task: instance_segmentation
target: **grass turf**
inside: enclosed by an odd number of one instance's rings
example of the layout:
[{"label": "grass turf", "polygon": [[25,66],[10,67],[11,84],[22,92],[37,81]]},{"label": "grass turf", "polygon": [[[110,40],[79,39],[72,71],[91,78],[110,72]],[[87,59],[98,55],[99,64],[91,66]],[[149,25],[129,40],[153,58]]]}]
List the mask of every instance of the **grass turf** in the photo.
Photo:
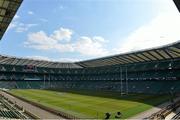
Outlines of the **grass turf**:
[{"label": "grass turf", "polygon": [[14,94],[29,100],[40,103],[40,104],[62,111],[68,113],[80,118],[104,118],[104,114],[107,112],[111,113],[111,118],[114,118],[116,112],[120,111],[122,114],[122,118],[128,118],[139,113],[151,108],[165,101],[170,97],[166,95],[152,95],[136,94],[132,94],[124,96],[120,96],[120,94],[115,92],[93,92],[83,91],[73,92],[69,91],[67,92],[63,92],[44,90],[35,90],[31,89],[25,90],[19,90],[15,89],[17,90],[11,90],[10,92]]}]

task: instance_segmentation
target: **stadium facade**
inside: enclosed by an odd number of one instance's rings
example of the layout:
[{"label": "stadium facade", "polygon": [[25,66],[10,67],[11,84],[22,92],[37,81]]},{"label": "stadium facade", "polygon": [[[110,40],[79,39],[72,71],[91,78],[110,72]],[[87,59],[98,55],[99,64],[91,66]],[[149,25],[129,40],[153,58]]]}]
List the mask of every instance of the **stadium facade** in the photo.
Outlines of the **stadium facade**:
[{"label": "stadium facade", "polygon": [[176,43],[158,48],[146,50],[113,56],[97,59],[86,61],[71,63],[65,63],[53,62],[37,60],[27,59],[5,56],[0,55],[0,78],[1,82],[0,86],[4,88],[42,88],[65,89],[83,89],[98,90],[113,91],[147,93],[166,93],[171,91],[174,92],[179,92],[180,90],[180,54],[180,42],[176,42]]},{"label": "stadium facade", "polygon": [[[10,89],[15,88],[26,89],[30,88],[41,89],[67,89],[90,90],[115,91],[119,91],[122,93],[160,93],[158,94],[173,92],[177,93],[180,92],[180,40],[178,42],[156,48],[139,51],[111,56],[90,60],[71,63],[65,63],[46,61],[37,60],[21,58],[12,57],[10,56],[0,55],[0,87]],[[23,0],[1,0],[0,5],[1,5],[0,10],[6,10],[4,15],[2,15],[3,20],[0,24],[1,28],[1,38],[4,33],[12,19],[16,12],[22,1]],[[8,1],[8,5],[3,8],[5,1]],[[11,10],[10,4],[17,6]],[[9,18],[9,21],[4,22],[6,18]],[[6,25],[6,28],[1,26]],[[7,10],[9,14],[6,14]]]}]

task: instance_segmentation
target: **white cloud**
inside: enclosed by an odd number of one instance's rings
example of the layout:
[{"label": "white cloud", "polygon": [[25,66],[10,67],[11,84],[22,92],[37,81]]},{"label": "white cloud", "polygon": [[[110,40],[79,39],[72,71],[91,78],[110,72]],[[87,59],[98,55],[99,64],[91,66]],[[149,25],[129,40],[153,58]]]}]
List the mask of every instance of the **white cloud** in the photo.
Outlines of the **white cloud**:
[{"label": "white cloud", "polygon": [[28,39],[25,43],[26,46],[29,47],[30,47],[41,50],[48,50],[53,48],[53,46],[57,44],[57,41],[47,36],[45,32],[44,31],[40,31],[36,33],[32,33],[28,34]]},{"label": "white cloud", "polygon": [[[33,48],[39,50],[44,50],[60,52],[74,52],[79,53],[83,55],[90,56],[103,56],[109,54],[109,52],[104,48],[104,44],[108,41],[103,38],[104,37],[98,36],[92,37],[92,38],[84,36],[80,37],[77,41],[74,42],[70,41],[73,33],[72,30],[65,28],[61,28],[59,29],[54,31],[52,34],[48,35],[43,31],[41,31],[34,33],[30,33],[26,42],[25,43],[25,47]],[[63,40],[67,41],[69,42],[63,42]]]},{"label": "white cloud", "polygon": [[84,55],[93,56],[103,56],[108,54],[109,52],[105,49],[103,45],[104,45],[103,42],[105,41],[104,38],[100,37],[95,37],[91,38],[83,36],[83,37],[80,38],[75,45],[75,47],[76,51],[77,51],[82,54]]},{"label": "white cloud", "polygon": [[80,59],[72,58],[60,58],[55,61],[62,62],[75,62],[82,61]]},{"label": "white cloud", "polygon": [[30,15],[33,15],[35,13],[32,11],[28,11],[29,16]]},{"label": "white cloud", "polygon": [[43,56],[28,56],[25,58],[36,60],[41,60],[50,61],[52,60],[47,57]]},{"label": "white cloud", "polygon": [[162,13],[158,15],[149,23],[140,27],[134,31],[125,39],[123,43],[119,43],[121,44],[119,48],[114,50],[117,52],[125,52],[143,49],[155,47],[164,45],[180,40],[180,34],[179,36],[180,26],[180,16],[178,12],[176,11],[174,12],[170,12]]},{"label": "white cloud", "polygon": [[28,31],[29,29],[38,25],[39,24],[28,24],[30,23],[27,24],[16,21],[13,22],[12,21],[8,27],[8,30],[12,29],[16,30],[14,31],[19,33]]},{"label": "white cloud", "polygon": [[16,30],[14,31],[19,32],[24,32],[29,30],[29,28],[31,28],[38,25],[39,24],[28,24],[20,23],[16,26]]},{"label": "white cloud", "polygon": [[64,28],[60,28],[60,29],[54,31],[53,33],[50,37],[56,40],[64,40],[69,41],[70,40],[73,33],[72,30]]},{"label": "white cloud", "polygon": [[59,52],[74,52],[75,51],[74,46],[72,43],[65,44],[59,43],[55,45],[54,46],[53,48],[57,50]]},{"label": "white cloud", "polygon": [[28,57],[24,57],[26,58],[34,60],[43,60],[47,61],[60,62],[73,62],[80,61],[80,59],[72,58],[63,58],[53,59],[48,57],[42,56],[26,56]]},{"label": "white cloud", "polygon": [[25,46],[28,47],[40,50],[54,50],[60,52],[74,51],[73,50],[73,48],[71,44],[65,44],[59,43],[63,40],[69,40],[71,37],[72,33],[70,32],[71,30],[63,28],[60,28],[60,29],[53,32],[54,33],[48,36],[44,31],[40,31],[35,33],[30,33],[28,36],[28,38],[26,42],[25,41]]},{"label": "white cloud", "polygon": [[95,36],[94,35],[93,40],[104,43],[109,42],[103,38],[104,37],[99,36]]}]

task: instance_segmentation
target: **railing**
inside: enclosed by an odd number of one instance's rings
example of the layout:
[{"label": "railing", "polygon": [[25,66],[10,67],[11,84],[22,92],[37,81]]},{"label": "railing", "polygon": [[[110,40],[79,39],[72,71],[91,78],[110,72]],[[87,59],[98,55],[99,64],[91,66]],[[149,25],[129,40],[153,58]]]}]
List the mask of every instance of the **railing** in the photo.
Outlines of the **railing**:
[{"label": "railing", "polygon": [[179,120],[180,118],[180,112],[176,114],[172,119],[173,120]]},{"label": "railing", "polygon": [[5,110],[6,111],[2,110],[0,112],[6,117],[14,118],[23,119],[27,119],[27,116],[26,116],[20,112],[19,112],[17,108],[16,110],[16,106],[11,105],[14,103],[8,101],[8,100],[3,98],[5,97],[1,95],[1,100],[0,101],[8,110],[7,111]]},{"label": "railing", "polygon": [[153,114],[149,117],[147,118],[150,119],[165,119],[165,117],[171,113],[173,111],[175,111],[179,106],[180,108],[180,100],[178,100],[178,101],[174,103],[169,105],[158,112]]}]

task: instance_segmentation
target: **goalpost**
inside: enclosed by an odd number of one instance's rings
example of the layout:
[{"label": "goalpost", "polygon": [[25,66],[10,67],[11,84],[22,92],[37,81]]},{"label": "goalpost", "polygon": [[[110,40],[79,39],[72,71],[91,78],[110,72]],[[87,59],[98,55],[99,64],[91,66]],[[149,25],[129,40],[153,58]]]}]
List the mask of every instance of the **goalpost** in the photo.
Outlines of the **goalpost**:
[{"label": "goalpost", "polygon": [[128,82],[127,69],[127,65],[126,67],[126,94],[128,94]]},{"label": "goalpost", "polygon": [[46,78],[46,75],[44,75],[44,90],[46,86],[45,80]]},{"label": "goalpost", "polygon": [[[121,92],[121,96],[124,94],[128,95],[129,90],[128,87],[128,78],[127,69],[127,65],[125,68],[125,72],[124,70],[125,74],[125,82],[124,80],[125,86],[124,84],[125,87],[123,87],[123,73],[122,67],[120,67],[120,80]],[[123,92],[123,88],[126,90]]]},{"label": "goalpost", "polygon": [[122,68],[120,66],[120,73],[121,85],[121,97],[123,94],[123,87],[122,74]]}]

